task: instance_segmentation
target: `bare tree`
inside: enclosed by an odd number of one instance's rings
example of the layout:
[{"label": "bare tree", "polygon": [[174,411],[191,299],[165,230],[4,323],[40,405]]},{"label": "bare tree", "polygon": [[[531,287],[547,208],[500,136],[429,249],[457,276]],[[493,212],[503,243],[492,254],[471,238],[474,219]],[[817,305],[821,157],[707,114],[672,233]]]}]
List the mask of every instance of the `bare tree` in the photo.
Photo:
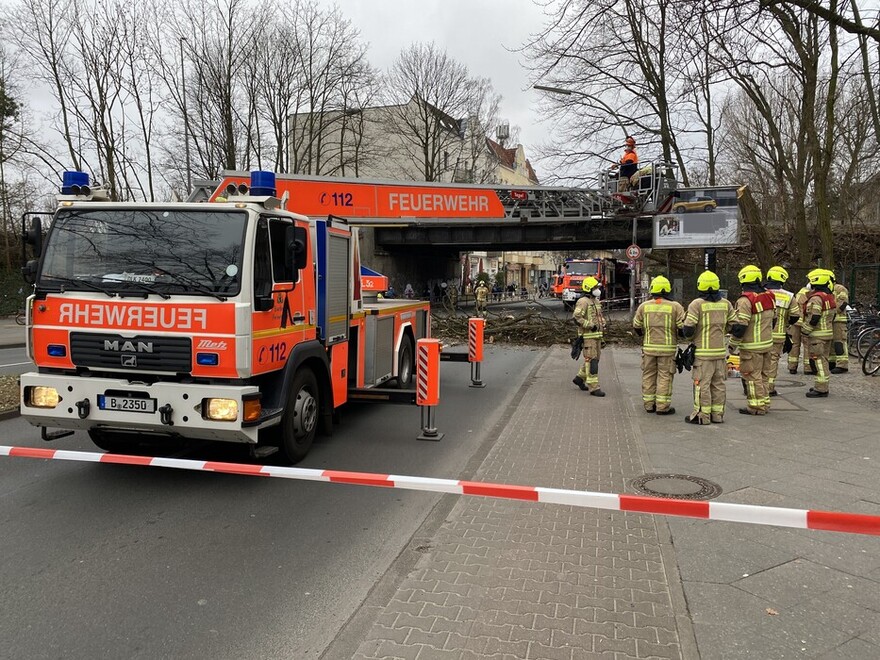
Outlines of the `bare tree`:
[{"label": "bare tree", "polygon": [[424,181],[439,181],[446,175],[451,175],[462,148],[460,119],[468,116],[468,111],[472,105],[475,86],[466,67],[434,44],[413,44],[401,52],[385,79],[387,106],[384,111],[384,121],[387,133],[395,136],[397,153],[389,156],[399,158],[398,175],[409,178],[415,170]]},{"label": "bare tree", "polygon": [[680,144],[678,121],[682,103],[681,88],[685,74],[681,41],[686,35],[671,29],[681,21],[674,18],[677,5],[670,0],[599,0],[595,2],[569,2],[561,0],[550,5],[552,18],[548,26],[521,49],[530,58],[534,82],[568,91],[565,95],[548,95],[545,99],[547,111],[560,128],[560,138],[549,151],[561,165],[579,167],[608,157],[628,133],[637,136],[642,149],[657,143],[664,161],[677,163],[683,180],[687,185],[688,171],[684,145]]}]

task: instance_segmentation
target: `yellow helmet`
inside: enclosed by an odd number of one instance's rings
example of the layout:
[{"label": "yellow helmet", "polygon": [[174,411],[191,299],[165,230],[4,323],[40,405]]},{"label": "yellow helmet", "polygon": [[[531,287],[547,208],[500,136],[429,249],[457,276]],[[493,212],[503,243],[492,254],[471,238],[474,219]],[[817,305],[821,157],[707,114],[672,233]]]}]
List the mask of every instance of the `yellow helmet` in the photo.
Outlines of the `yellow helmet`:
[{"label": "yellow helmet", "polygon": [[816,286],[828,286],[831,282],[831,272],[825,269],[818,268],[808,272],[808,280],[811,285]]},{"label": "yellow helmet", "polygon": [[650,285],[650,293],[654,294],[671,293],[671,285],[669,280],[664,276],[657,276],[652,279]]},{"label": "yellow helmet", "polygon": [[588,293],[599,286],[599,281],[595,277],[589,276],[584,278],[582,282],[582,290]]},{"label": "yellow helmet", "polygon": [[825,268],[825,272],[829,275],[830,282],[832,285],[836,283],[836,279],[833,271],[826,269]]},{"label": "yellow helmet", "polygon": [[714,272],[706,270],[700,274],[697,280],[697,290],[701,292],[720,291],[720,281],[718,277]]},{"label": "yellow helmet", "polygon": [[789,277],[787,270],[781,266],[773,266],[768,270],[767,275],[767,279],[775,281],[784,284]]},{"label": "yellow helmet", "polygon": [[738,276],[739,282],[742,284],[758,283],[762,280],[763,276],[761,269],[753,265],[747,265],[740,270]]}]

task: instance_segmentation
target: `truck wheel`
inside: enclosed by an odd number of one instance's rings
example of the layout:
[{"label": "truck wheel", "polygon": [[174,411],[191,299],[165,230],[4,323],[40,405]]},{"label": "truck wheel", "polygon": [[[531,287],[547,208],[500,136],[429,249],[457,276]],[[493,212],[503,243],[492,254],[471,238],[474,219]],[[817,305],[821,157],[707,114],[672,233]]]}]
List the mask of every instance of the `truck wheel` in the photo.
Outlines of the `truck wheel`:
[{"label": "truck wheel", "polygon": [[409,389],[412,383],[414,370],[414,354],[412,342],[409,336],[405,336],[400,347],[398,357],[398,366],[397,387],[400,389]]},{"label": "truck wheel", "polygon": [[297,372],[291,384],[287,406],[281,422],[281,448],[284,455],[290,463],[296,463],[303,459],[310,449],[316,435],[320,415],[319,394],[316,378],[313,372],[306,368]]}]

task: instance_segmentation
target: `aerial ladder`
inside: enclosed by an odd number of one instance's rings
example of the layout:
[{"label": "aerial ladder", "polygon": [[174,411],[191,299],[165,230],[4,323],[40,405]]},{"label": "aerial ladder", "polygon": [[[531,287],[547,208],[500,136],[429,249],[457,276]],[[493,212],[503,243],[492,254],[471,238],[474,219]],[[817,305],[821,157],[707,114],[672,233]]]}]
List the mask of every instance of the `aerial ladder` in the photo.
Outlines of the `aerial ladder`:
[{"label": "aerial ladder", "polygon": [[[398,181],[289,174],[277,174],[278,194],[300,213],[314,217],[339,216],[353,224],[381,226],[485,223],[492,220],[502,223],[562,223],[650,216],[670,211],[677,186],[672,164],[652,163],[648,173],[642,176],[633,190],[618,193],[616,176],[608,172],[601,173],[597,187],[535,186]],[[225,171],[220,181],[198,182],[188,201],[201,201],[239,194],[246,189],[249,172]]]}]

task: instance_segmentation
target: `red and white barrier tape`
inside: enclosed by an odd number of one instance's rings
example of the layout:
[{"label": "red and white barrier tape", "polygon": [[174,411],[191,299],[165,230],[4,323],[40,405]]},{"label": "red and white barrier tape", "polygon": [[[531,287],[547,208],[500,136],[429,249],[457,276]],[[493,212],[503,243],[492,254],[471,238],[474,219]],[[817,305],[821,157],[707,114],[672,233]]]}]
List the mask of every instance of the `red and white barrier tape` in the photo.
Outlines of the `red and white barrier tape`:
[{"label": "red and white barrier tape", "polygon": [[675,516],[880,536],[880,516],[826,511],[797,509],[718,502],[694,501],[538,487],[383,474],[180,459],[6,446],[0,446],[0,456],[148,466],[234,474],[361,485],[561,504],[589,508]]}]

